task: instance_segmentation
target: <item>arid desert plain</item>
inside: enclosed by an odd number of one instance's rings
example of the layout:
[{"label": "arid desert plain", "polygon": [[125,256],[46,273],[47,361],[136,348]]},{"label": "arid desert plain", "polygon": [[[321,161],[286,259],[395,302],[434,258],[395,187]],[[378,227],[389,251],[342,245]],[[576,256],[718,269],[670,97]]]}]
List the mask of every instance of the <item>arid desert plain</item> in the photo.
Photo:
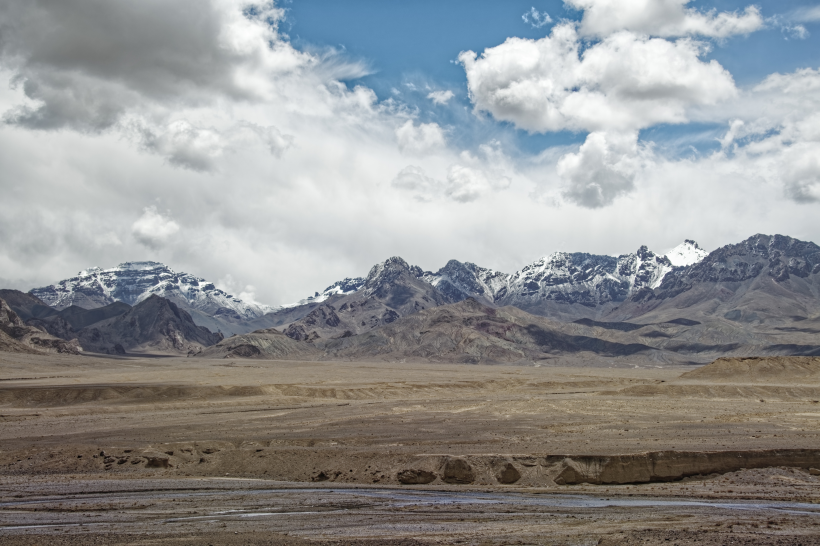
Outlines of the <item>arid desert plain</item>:
[{"label": "arid desert plain", "polygon": [[109,357],[0,353],[0,544],[607,544],[820,544],[820,358],[774,357],[767,359],[723,359],[705,367],[635,368],[625,359],[611,359],[612,367],[554,366],[491,366],[395,362],[298,362],[137,356]]}]

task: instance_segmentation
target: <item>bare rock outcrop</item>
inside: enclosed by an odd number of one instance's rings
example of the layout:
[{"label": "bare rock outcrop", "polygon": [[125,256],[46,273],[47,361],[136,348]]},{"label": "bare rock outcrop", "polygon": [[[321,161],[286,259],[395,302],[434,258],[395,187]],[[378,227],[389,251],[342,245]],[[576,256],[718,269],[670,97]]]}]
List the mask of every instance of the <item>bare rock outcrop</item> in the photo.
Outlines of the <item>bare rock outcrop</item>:
[{"label": "bare rock outcrop", "polygon": [[746,469],[786,466],[808,468],[820,466],[820,450],[784,449],[780,450],[723,451],[707,452],[660,451],[626,455],[602,456],[575,456],[562,458],[560,472],[553,478],[557,485],[568,485],[584,483],[597,484],[626,484],[673,481],[687,477],[699,475],[720,474]]},{"label": "bare rock outcrop", "polygon": [[499,484],[512,484],[518,482],[521,478],[521,474],[515,466],[510,461],[497,461],[493,466],[495,471],[494,475]]},{"label": "bare rock outcrop", "polygon": [[396,479],[402,484],[409,485],[428,484],[434,481],[438,476],[433,472],[425,470],[413,469],[406,469],[399,472]]},{"label": "bare rock outcrop", "polygon": [[234,336],[221,341],[217,344],[204,350],[198,356],[206,358],[244,358],[290,360],[307,360],[318,357],[322,354],[309,343],[290,338],[276,329],[271,328]]},{"label": "bare rock outcrop", "polygon": [[36,353],[46,352],[51,353],[78,354],[83,350],[76,339],[68,341],[51,335],[37,328],[25,324],[3,299],[0,299],[0,350],[15,352]]},{"label": "bare rock outcrop", "polygon": [[471,484],[475,479],[475,474],[473,468],[466,460],[461,458],[449,457],[444,462],[441,474],[443,481],[450,484]]}]

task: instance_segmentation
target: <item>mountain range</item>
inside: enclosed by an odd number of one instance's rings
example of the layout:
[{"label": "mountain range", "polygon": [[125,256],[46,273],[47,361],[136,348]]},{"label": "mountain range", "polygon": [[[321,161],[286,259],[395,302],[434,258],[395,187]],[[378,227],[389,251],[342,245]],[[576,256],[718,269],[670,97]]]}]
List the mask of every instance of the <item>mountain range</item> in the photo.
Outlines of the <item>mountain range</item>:
[{"label": "mountain range", "polygon": [[[693,362],[727,354],[812,354],[820,349],[820,246],[784,236],[759,235],[708,253],[689,239],[662,257],[645,247],[618,257],[557,251],[510,275],[453,259],[436,272],[426,272],[396,256],[374,266],[366,277],[347,278],[297,303],[275,307],[245,302],[217,288],[214,284],[155,262],[131,262],[109,269],[92,268],[58,283],[28,292],[0,291],[0,295],[28,324],[67,340],[74,335],[86,350],[120,352],[115,346],[217,356],[269,358],[420,358],[428,360],[530,362],[570,355],[593,358],[628,358],[648,363]],[[162,333],[144,321],[146,316],[165,316]],[[140,335],[129,337],[134,324],[139,324]]]},{"label": "mountain range", "polygon": [[[690,265],[707,255],[694,241],[685,241],[666,256],[659,256],[642,246],[636,253],[616,257],[578,253],[553,253],[510,275],[453,259],[434,274],[413,266],[406,267],[420,282],[434,288],[441,296],[436,296],[438,303],[453,303],[471,296],[496,305],[515,305],[546,316],[598,316],[608,303],[620,301],[648,283],[654,286],[676,265]],[[99,308],[118,302],[133,306],[153,295],[164,297],[190,313],[197,324],[228,335],[288,324],[305,316],[323,303],[332,304],[344,297],[371,288],[383,269],[391,270],[393,263],[407,263],[395,256],[373,267],[367,277],[354,277],[335,282],[323,290],[294,303],[274,307],[254,302],[247,302],[216,287],[214,283],[187,273],[179,273],[158,262],[126,262],[112,268],[90,267],[74,276],[44,287],[28,291],[47,306],[60,311],[72,306],[87,309]]]}]

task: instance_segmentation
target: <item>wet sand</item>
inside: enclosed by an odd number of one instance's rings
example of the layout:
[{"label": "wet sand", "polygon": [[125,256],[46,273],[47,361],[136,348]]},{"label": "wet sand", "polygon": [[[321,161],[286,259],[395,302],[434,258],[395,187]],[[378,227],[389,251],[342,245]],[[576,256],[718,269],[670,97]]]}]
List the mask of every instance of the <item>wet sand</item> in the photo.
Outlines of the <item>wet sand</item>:
[{"label": "wet sand", "polygon": [[[701,381],[680,377],[692,368],[628,368],[508,367],[406,363],[227,361],[179,358],[32,356],[0,353],[0,537],[4,544],[26,544],[46,534],[54,544],[117,543],[266,544],[310,542],[407,541],[490,544],[632,544],[679,543],[820,544],[820,477],[812,474],[814,451],[820,447],[820,385],[783,376],[763,383],[711,377]],[[590,465],[647,452],[659,453],[685,467],[694,454],[708,453],[719,472],[643,478],[641,473],[600,474],[625,483],[597,483]],[[482,491],[505,496],[503,501],[483,502],[473,497],[432,503],[429,496],[406,503],[390,497],[389,491],[409,489],[475,495]],[[593,499],[649,500],[650,505],[584,506],[530,502],[531,495],[553,500],[568,494]],[[714,503],[800,503],[800,510],[770,508],[715,508]],[[730,468],[740,455],[750,452],[770,454],[761,468]],[[581,482],[561,484],[566,455],[583,465]],[[428,472],[434,478],[426,484],[403,485],[399,478],[408,470]],[[469,476],[447,476],[446,466],[455,459],[469,466]],[[510,484],[499,478],[507,464],[519,475]],[[808,450],[799,465],[788,458],[789,450]],[[337,489],[381,487],[379,495]],[[116,495],[122,488],[133,492],[124,500]],[[181,493],[202,488],[196,496]],[[304,490],[281,494],[283,488]]]}]

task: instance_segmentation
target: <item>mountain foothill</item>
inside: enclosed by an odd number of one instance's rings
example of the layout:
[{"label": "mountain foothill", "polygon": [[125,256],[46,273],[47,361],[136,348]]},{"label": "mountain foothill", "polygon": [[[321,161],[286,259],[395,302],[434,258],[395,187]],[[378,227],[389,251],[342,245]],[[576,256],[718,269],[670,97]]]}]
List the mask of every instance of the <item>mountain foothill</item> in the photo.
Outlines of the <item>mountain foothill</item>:
[{"label": "mountain foothill", "polygon": [[707,252],[690,239],[663,256],[643,247],[631,254],[615,256],[556,252],[509,274],[452,259],[436,272],[428,272],[396,256],[374,266],[365,277],[349,277],[294,304],[273,307],[241,300],[202,278],[174,271],[158,262],[127,262],[111,269],[91,268],[51,285],[27,292],[0,289],[0,350],[24,352],[97,353],[113,355],[156,353],[222,358],[455,362],[492,364],[633,365],[657,366],[706,363],[721,357],[820,355],[820,246],[781,235],[759,235]]}]

